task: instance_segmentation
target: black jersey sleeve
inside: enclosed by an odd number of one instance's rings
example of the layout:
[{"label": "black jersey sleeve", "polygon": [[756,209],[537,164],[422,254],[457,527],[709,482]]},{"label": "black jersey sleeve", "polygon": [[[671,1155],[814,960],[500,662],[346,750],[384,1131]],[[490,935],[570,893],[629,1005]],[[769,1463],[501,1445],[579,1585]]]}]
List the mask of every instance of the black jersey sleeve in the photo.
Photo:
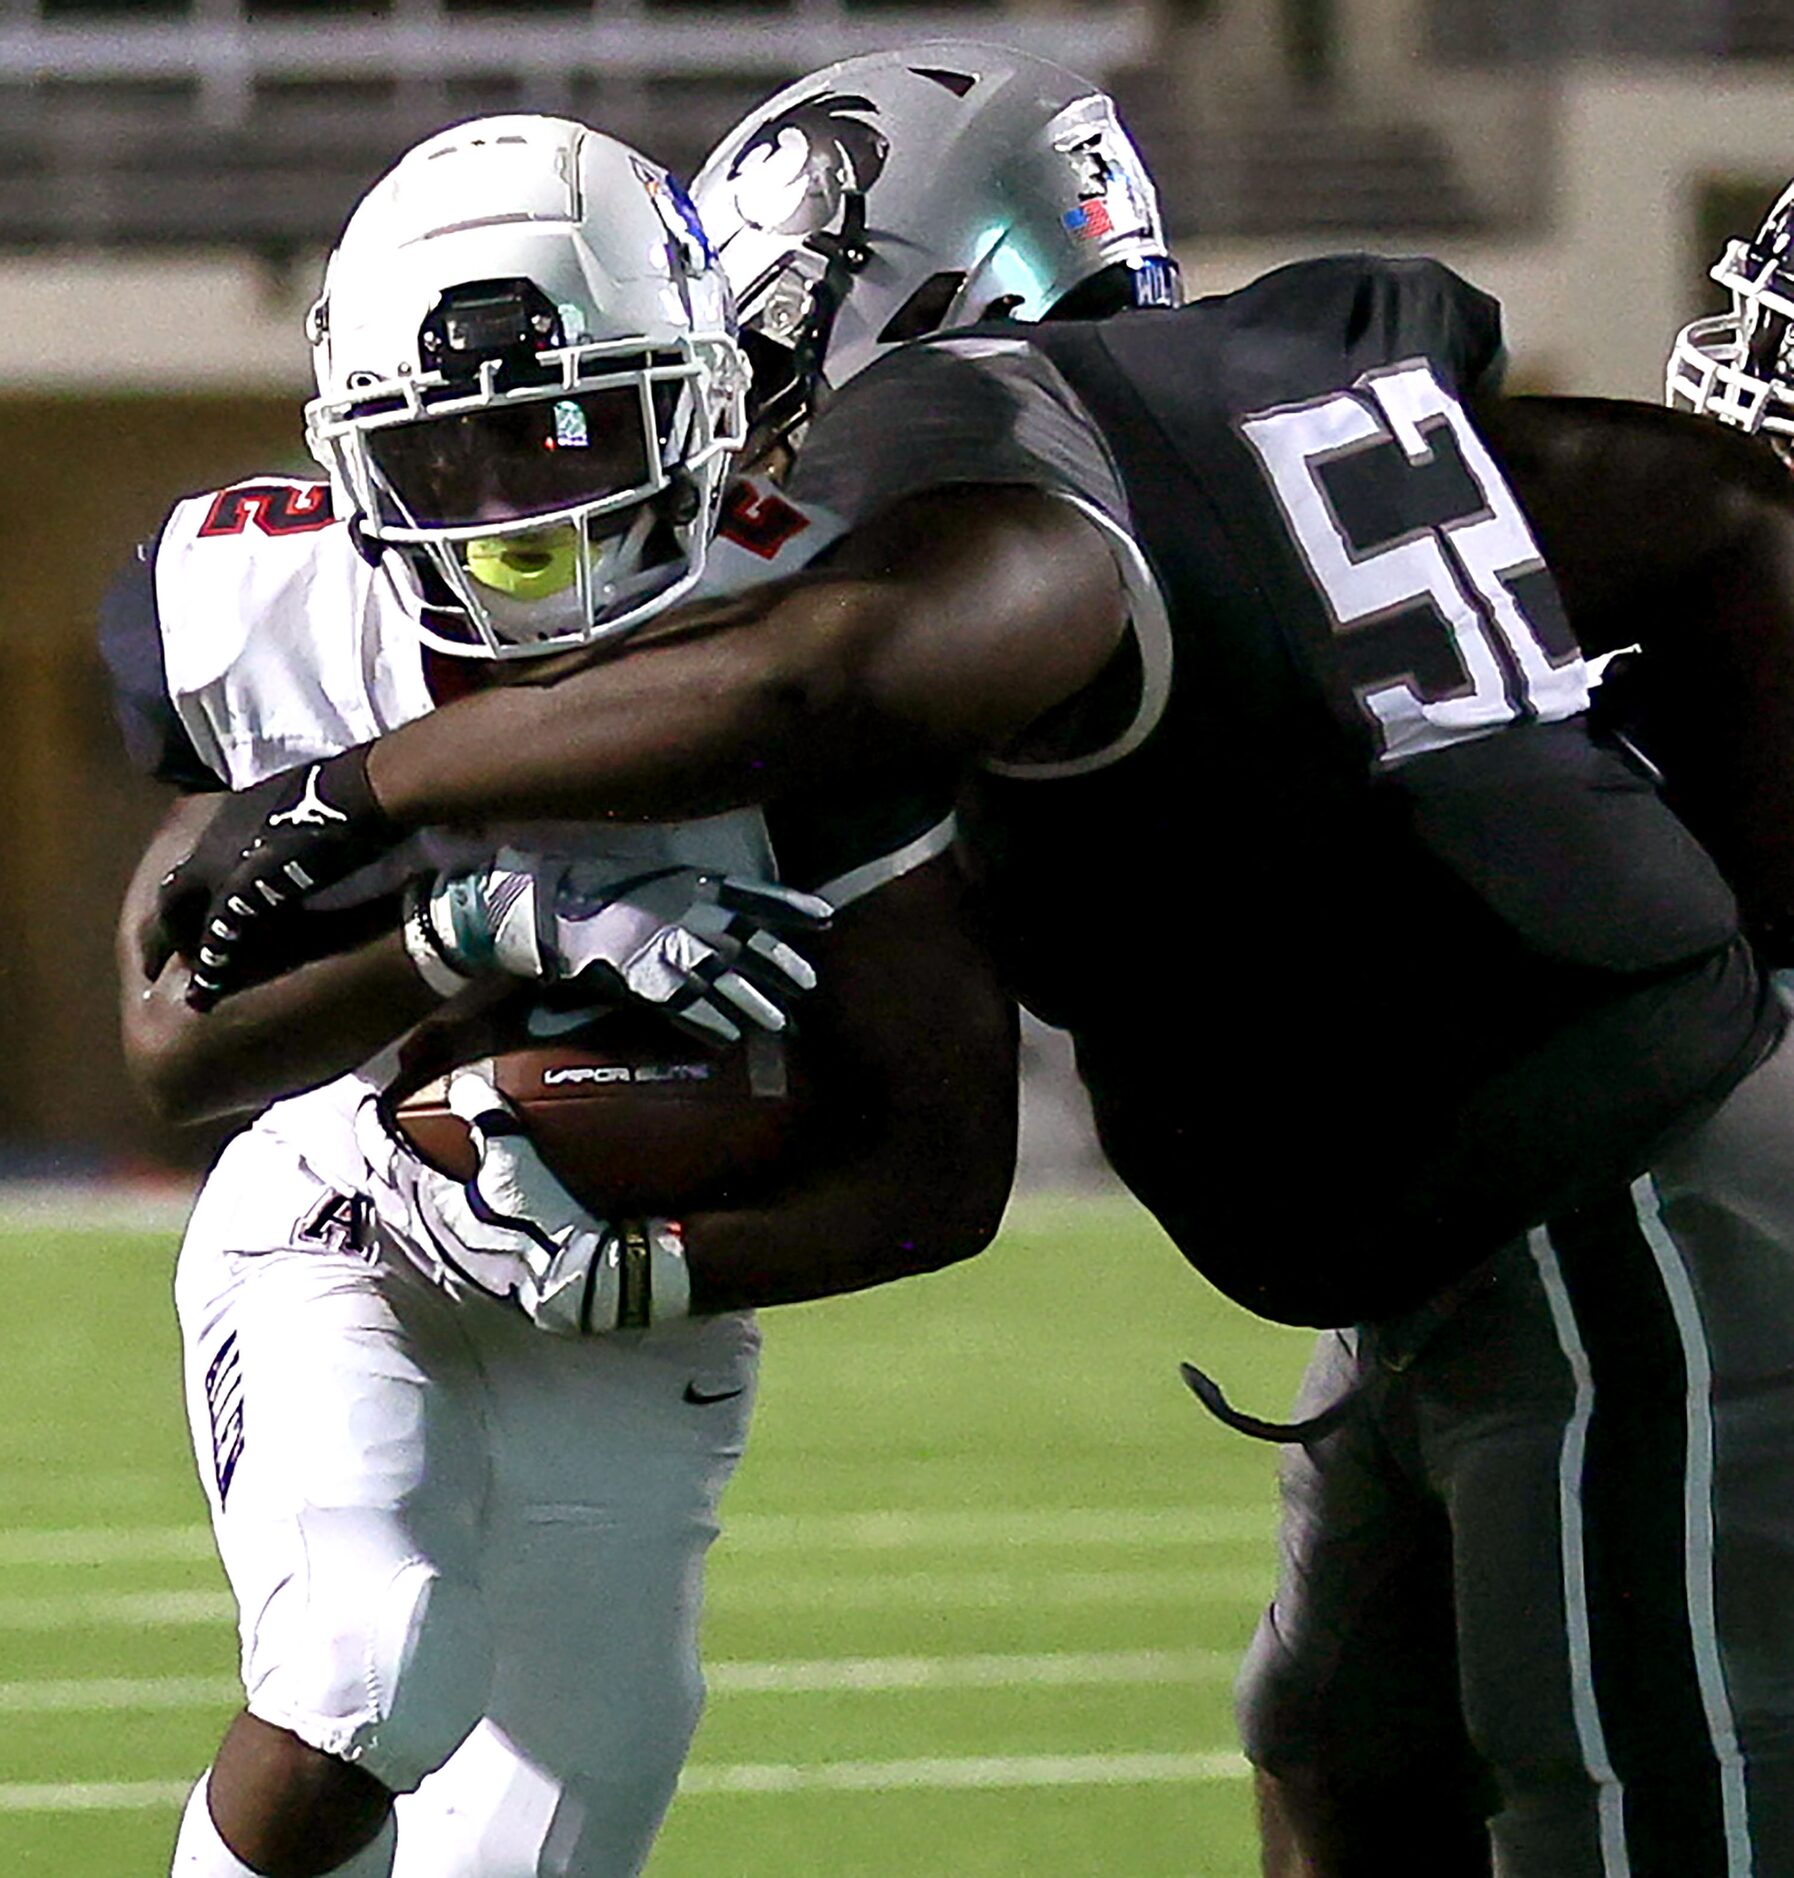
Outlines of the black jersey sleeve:
[{"label": "black jersey sleeve", "polygon": [[1128,510],[1119,475],[1100,431],[1055,365],[1022,335],[993,335],[987,331],[902,347],[858,376],[824,407],[807,432],[791,484],[793,498],[830,510],[855,526],[905,497],[954,485],[1018,485],[1045,489],[1086,503],[1126,529]]},{"label": "black jersey sleeve", "polygon": [[146,775],[189,793],[216,792],[228,786],[200,757],[176,709],[167,682],[155,588],[155,562],[160,534],[139,547],[102,599],[98,620],[98,644],[110,678],[114,711],[131,765]]}]

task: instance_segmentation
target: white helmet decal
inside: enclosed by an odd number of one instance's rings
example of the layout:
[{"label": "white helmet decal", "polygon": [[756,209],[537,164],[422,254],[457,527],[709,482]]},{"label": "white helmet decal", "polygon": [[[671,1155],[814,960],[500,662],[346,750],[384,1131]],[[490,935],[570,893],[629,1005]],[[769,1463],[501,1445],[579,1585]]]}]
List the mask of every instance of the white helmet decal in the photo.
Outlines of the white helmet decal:
[{"label": "white helmet decal", "polygon": [[861,95],[824,93],[784,110],[758,127],[729,164],[720,187],[728,193],[742,222],[754,231],[800,237],[839,231],[842,205],[849,192],[866,192],[883,172],[889,153],[889,140],[873,121],[878,106]]}]

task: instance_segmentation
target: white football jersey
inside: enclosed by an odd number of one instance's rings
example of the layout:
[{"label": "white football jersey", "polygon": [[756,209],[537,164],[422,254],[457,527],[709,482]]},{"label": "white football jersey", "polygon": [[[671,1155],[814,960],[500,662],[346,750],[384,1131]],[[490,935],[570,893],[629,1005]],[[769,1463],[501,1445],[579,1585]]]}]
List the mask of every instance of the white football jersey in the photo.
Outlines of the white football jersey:
[{"label": "white football jersey", "polygon": [[[189,759],[234,789],[376,737],[433,709],[424,649],[406,617],[414,602],[385,563],[370,560],[331,510],[328,485],[295,479],[261,478],[177,503],[155,544],[150,570],[162,681]],[[620,874],[656,864],[681,864],[769,879],[778,877],[777,857],[764,812],[750,809],[680,824],[561,823],[487,829],[478,838],[419,835],[366,890],[384,889],[422,868],[477,863],[501,846],[615,858]],[[341,1192],[368,1193],[382,1212],[400,1202],[369,1159],[380,1151],[366,1136],[368,1097],[391,1077],[391,1056],[385,1055],[335,1083],[274,1103],[253,1125],[297,1154],[320,1178]],[[698,595],[718,595],[797,570],[843,531],[825,511],[799,509],[770,487],[744,481],[732,490]],[[878,818],[862,840],[849,835],[828,878],[798,881],[843,904],[940,852],[951,839],[951,817],[932,803]],[[402,1217],[387,1223],[413,1244]]]},{"label": "white football jersey", "polygon": [[[433,709],[420,641],[407,622],[418,606],[385,557],[371,561],[332,510],[328,484],[308,480],[262,477],[176,503],[156,542],[153,576],[162,665],[170,701],[202,764],[233,789],[367,741]],[[698,595],[721,595],[801,568],[843,531],[843,524],[821,510],[800,510],[769,487],[743,480],[732,490]]]}]

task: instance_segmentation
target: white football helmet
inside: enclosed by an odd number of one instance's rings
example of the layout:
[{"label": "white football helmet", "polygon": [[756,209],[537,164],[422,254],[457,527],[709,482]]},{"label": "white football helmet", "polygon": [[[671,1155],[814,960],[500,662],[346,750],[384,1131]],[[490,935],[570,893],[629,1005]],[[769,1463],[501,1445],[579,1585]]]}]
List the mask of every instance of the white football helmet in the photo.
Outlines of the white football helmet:
[{"label": "white football helmet", "polygon": [[694,198],[737,296],[744,345],[754,366],[756,427],[766,440],[792,433],[820,388],[839,386],[891,345],[987,317],[1095,316],[1125,305],[1176,305],[1180,292],[1152,181],[1107,96],[1085,78],[1042,59],[996,45],[942,40],[838,62],[786,88],[752,113],[709,155],[693,186]]},{"label": "white football helmet", "polygon": [[502,116],[459,124],[421,142],[367,193],[348,220],[309,321],[319,395],[305,411],[308,439],[365,539],[397,550],[414,577],[417,628],[428,644],[459,656],[526,657],[616,638],[680,598],[701,576],[731,457],[745,441],[746,364],[736,343],[728,285],[687,195],[663,170],[620,143],[579,123],[539,116]]},{"label": "white football helmet", "polygon": [[1731,241],[1709,275],[1731,294],[1731,311],[1690,322],[1677,336],[1666,373],[1666,401],[1673,406],[1706,413],[1747,432],[1763,432],[1784,456],[1794,452],[1794,224],[1794,187],[1792,183],[1775,202],[1754,239]]}]

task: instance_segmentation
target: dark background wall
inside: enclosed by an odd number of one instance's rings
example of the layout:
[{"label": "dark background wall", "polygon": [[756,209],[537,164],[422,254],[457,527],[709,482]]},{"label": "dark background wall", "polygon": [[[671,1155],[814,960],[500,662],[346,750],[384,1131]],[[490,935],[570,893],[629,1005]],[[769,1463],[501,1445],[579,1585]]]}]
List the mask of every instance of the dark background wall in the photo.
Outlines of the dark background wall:
[{"label": "dark background wall", "polygon": [[115,732],[93,631],[98,600],[136,543],[152,532],[174,498],[254,471],[294,465],[302,454],[297,399],[258,397],[0,397],[0,1172],[69,1172],[148,1161],[191,1161],[208,1143],[152,1125],[125,1081],[118,1043],[111,933],[122,889],[167,796],[128,770]]}]

